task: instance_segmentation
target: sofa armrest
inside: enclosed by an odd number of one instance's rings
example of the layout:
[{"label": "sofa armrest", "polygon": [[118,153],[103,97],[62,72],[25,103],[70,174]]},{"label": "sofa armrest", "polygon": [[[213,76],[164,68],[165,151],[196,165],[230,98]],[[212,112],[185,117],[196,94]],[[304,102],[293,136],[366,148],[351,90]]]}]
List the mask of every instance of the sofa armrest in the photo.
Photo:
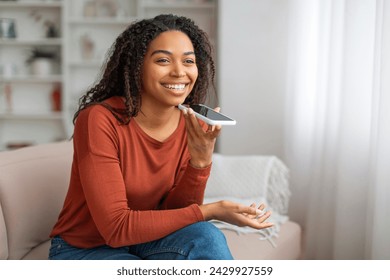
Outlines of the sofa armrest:
[{"label": "sofa armrest", "polygon": [[3,213],[1,205],[1,202],[0,204],[0,260],[4,260],[8,258],[8,243],[6,233],[6,228]]},{"label": "sofa armrest", "polygon": [[71,142],[60,142],[33,146],[12,151],[0,152],[0,200],[6,229],[8,249],[8,259],[21,259],[33,249],[49,239],[50,232],[57,219],[62,206],[68,185],[73,152]]}]

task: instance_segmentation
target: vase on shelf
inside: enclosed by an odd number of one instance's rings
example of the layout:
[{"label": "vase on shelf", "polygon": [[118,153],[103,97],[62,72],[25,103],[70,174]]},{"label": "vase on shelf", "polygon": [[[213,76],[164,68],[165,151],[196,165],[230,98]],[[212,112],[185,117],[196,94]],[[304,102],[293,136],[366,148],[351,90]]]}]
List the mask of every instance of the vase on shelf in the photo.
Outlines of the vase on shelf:
[{"label": "vase on shelf", "polygon": [[12,89],[11,84],[7,83],[4,86],[5,102],[6,106],[5,109],[7,113],[11,113],[13,109],[12,102]]},{"label": "vase on shelf", "polygon": [[91,37],[87,34],[85,34],[80,37],[80,44],[81,52],[81,56],[84,61],[88,61],[93,59],[94,57],[95,44]]},{"label": "vase on shelf", "polygon": [[12,38],[12,39],[17,37],[16,31],[16,27],[15,20],[11,18],[0,18],[0,38]]},{"label": "vase on shelf", "polygon": [[55,84],[53,90],[51,94],[52,106],[52,111],[56,112],[60,112],[62,107],[61,102],[61,88],[60,84]]},{"label": "vase on shelf", "polygon": [[36,76],[42,77],[49,76],[52,72],[52,60],[47,58],[36,58],[31,64],[31,73]]},{"label": "vase on shelf", "polygon": [[37,76],[41,77],[51,75],[53,71],[53,63],[56,57],[56,53],[54,52],[38,48],[33,48],[31,51],[26,63],[30,64],[31,74]]}]

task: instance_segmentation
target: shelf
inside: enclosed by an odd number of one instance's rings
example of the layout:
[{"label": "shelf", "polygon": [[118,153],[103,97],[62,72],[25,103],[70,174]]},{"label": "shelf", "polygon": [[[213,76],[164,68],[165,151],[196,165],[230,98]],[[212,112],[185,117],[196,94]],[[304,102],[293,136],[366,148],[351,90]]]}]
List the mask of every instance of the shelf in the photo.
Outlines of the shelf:
[{"label": "shelf", "polygon": [[69,21],[70,24],[79,24],[92,25],[96,24],[107,25],[127,25],[139,19],[138,17],[117,18],[102,18],[104,17],[98,18],[100,17],[90,18],[80,17],[78,18],[71,18]]},{"label": "shelf", "polygon": [[214,3],[210,3],[204,2],[206,3],[191,2],[177,1],[171,3],[167,2],[163,2],[159,3],[158,2],[152,3],[147,3],[143,4],[143,8],[152,9],[211,9],[215,7]]},{"label": "shelf", "polygon": [[88,67],[93,68],[100,68],[103,64],[104,62],[100,60],[94,60],[86,61],[83,60],[79,61],[73,61],[69,63],[69,66],[73,67],[82,68]]},{"label": "shelf", "polygon": [[58,82],[59,83],[63,81],[63,79],[62,75],[53,75],[41,77],[40,76],[28,75],[18,75],[20,76],[10,77],[0,77],[0,83],[54,83]]},{"label": "shelf", "polygon": [[61,8],[62,6],[62,1],[10,1],[8,2],[0,2],[0,8],[46,8],[44,7],[51,8]]},{"label": "shelf", "polygon": [[63,42],[62,38],[52,38],[32,39],[23,39],[17,38],[15,39],[0,39],[0,47],[1,45],[10,46],[61,46]]},{"label": "shelf", "polygon": [[61,120],[63,116],[61,112],[55,112],[51,113],[0,113],[0,120]]}]

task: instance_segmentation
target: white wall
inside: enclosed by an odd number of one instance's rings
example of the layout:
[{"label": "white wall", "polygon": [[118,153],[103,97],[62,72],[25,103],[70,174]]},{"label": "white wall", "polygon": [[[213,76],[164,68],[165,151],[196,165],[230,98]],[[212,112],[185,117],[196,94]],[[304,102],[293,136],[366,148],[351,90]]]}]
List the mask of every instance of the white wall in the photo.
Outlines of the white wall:
[{"label": "white wall", "polygon": [[218,76],[218,84],[219,104],[223,112],[235,118],[238,124],[234,127],[224,127],[218,143],[218,151],[225,154],[271,154],[282,157],[283,151],[283,123],[284,117],[283,113],[286,82],[287,44],[287,4],[288,0],[223,0],[219,2],[218,25],[218,50],[217,54],[218,66],[217,70]]}]

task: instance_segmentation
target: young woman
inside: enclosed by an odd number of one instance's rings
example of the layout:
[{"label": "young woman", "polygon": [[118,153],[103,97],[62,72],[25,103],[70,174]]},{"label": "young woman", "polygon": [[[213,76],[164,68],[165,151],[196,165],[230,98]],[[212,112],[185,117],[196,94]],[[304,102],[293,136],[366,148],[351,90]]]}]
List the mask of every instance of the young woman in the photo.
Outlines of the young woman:
[{"label": "young woman", "polygon": [[261,229],[273,225],[266,222],[269,212],[259,218],[255,217],[264,206],[245,206],[230,201],[202,204],[206,183],[210,173],[214,145],[221,128],[206,125],[197,120],[191,110],[182,113],[176,106],[182,103],[190,104],[204,102],[214,81],[214,65],[211,55],[211,48],[206,34],[187,18],[170,15],[162,15],[133,23],[116,39],[102,77],[98,83],[81,98],[80,106],[74,117],[75,126],[73,139],[74,153],[69,189],[59,218],[51,233],[52,241],[49,258],[54,259],[233,259],[223,234],[207,220],[217,219],[233,224]]}]

